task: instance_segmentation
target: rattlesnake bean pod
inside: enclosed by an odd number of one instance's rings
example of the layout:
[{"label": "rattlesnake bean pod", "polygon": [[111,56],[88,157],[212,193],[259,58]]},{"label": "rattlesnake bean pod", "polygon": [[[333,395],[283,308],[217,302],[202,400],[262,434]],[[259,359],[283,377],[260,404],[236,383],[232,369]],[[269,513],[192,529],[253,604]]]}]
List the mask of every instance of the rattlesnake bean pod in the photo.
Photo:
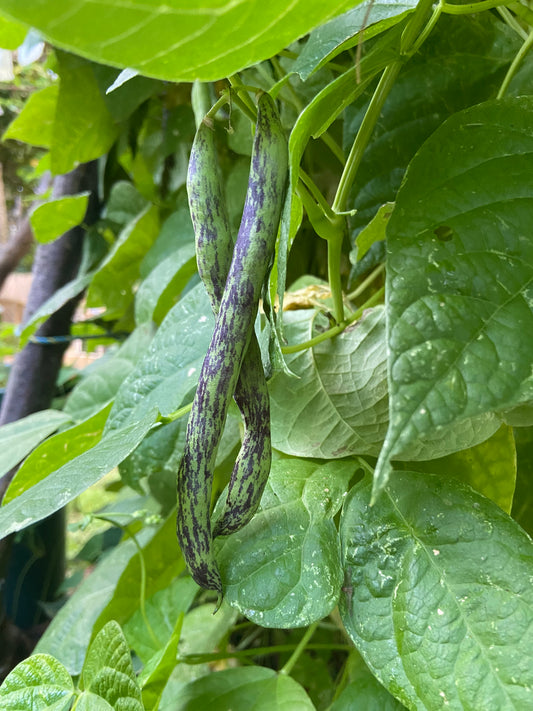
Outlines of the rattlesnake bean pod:
[{"label": "rattlesnake bean pod", "polygon": [[234,393],[245,354],[250,342],[262,286],[271,263],[284,195],[287,175],[287,145],[273,100],[266,94],[259,99],[257,124],[252,153],[249,181],[243,215],[217,317],[213,336],[203,364],[188,424],[184,453],[178,472],[178,509],[177,532],[183,554],[193,578],[203,587],[222,592],[220,576],[212,550],[212,534],[209,513],[214,462],[230,399]]},{"label": "rattlesnake bean pod", "polygon": [[[256,335],[252,332],[248,349],[244,357],[234,396],[244,421],[244,436],[229,484],[225,507],[213,528],[213,537],[230,533],[239,530],[252,518],[258,508],[271,466],[270,405],[267,385]],[[214,132],[208,124],[204,122],[198,128],[191,152],[187,181],[190,212],[195,233],[198,270],[210,299],[213,312],[217,315],[231,261],[233,244],[217,161]]]}]

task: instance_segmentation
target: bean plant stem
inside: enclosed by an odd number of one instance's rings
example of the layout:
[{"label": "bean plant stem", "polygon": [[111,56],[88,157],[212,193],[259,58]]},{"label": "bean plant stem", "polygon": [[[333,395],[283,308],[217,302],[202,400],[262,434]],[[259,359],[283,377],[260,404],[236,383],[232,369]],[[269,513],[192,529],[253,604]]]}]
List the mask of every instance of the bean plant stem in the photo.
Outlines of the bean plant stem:
[{"label": "bean plant stem", "polygon": [[176,420],[189,413],[192,408],[192,401],[186,405],[171,413],[167,416],[161,416],[159,422],[155,424],[168,424]]},{"label": "bean plant stem", "polygon": [[280,670],[279,674],[289,675],[301,655],[307,646],[309,641],[318,627],[319,621],[316,621],[308,627],[294,651],[287,662]]},{"label": "bean plant stem", "polygon": [[247,89],[238,75],[232,75],[229,80],[232,87],[238,92],[242,92],[242,100],[247,106],[252,115],[256,116],[256,110],[253,102],[250,97]]},{"label": "bean plant stem", "polygon": [[[200,654],[196,654],[184,655],[179,657],[179,662],[192,665],[208,663],[215,661],[237,658],[245,659],[251,657],[270,655],[279,653],[295,651],[299,646],[287,644],[280,645],[251,648],[243,650],[238,650]],[[327,644],[318,644],[307,644],[305,648],[309,650],[318,651],[344,651],[349,652],[353,651],[353,645],[339,643]]]},{"label": "bean plant stem", "polygon": [[530,51],[533,45],[533,30],[531,30],[527,38],[520,49],[517,53],[512,62],[501,85],[496,98],[501,99],[505,94],[511,81],[528,52]]},{"label": "bean plant stem", "polygon": [[352,301],[362,294],[366,289],[367,287],[371,285],[378,276],[384,272],[385,268],[385,264],[380,264],[373,270],[365,280],[358,285],[356,289],[347,296],[348,300]]},{"label": "bean plant stem", "polygon": [[524,29],[513,13],[506,7],[497,8],[498,12],[507,25],[517,33],[521,37],[523,41],[527,40],[528,36],[528,32]]},{"label": "bean plant stem", "polygon": [[[340,179],[332,207],[333,212],[340,216],[346,212],[349,196],[364,153],[370,140],[386,100],[404,63],[418,46],[418,38],[425,39],[429,33],[424,26],[432,6],[433,0],[420,0],[402,36],[401,47],[402,58],[394,61],[385,68],[371,100],[353,144]],[[328,240],[328,277],[334,304],[334,317],[339,325],[344,320],[344,311],[340,270],[344,230],[340,227],[336,237]],[[434,13],[429,23],[430,30],[438,17]]]},{"label": "bean plant stem", "polygon": [[95,515],[94,517],[118,527],[132,540],[137,550],[139,556],[140,570],[140,590],[139,607],[144,623],[151,638],[155,644],[159,647],[160,643],[148,619],[146,608],[146,584],[147,580],[146,573],[146,565],[144,556],[144,552],[135,535],[130,529],[128,525],[123,525],[112,519],[108,518],[104,515]]},{"label": "bean plant stem", "polygon": [[359,318],[360,318],[364,310],[378,303],[384,294],[384,288],[382,287],[359,308],[341,323],[333,327],[313,338],[302,343],[282,347],[282,353],[287,354],[302,351],[312,347],[339,334],[348,326]]},{"label": "bean plant stem", "polygon": [[508,0],[481,0],[478,2],[464,4],[444,3],[442,5],[442,11],[447,14],[458,15],[472,14],[495,8],[499,6],[508,4]]},{"label": "bean plant stem", "polygon": [[402,37],[401,49],[402,59],[395,60],[385,68],[371,100],[353,144],[340,180],[332,207],[334,212],[341,213],[345,211],[351,189],[365,150],[369,142],[385,102],[405,61],[409,58],[420,34],[427,36],[423,27],[428,13],[432,5],[432,0],[420,0]]}]

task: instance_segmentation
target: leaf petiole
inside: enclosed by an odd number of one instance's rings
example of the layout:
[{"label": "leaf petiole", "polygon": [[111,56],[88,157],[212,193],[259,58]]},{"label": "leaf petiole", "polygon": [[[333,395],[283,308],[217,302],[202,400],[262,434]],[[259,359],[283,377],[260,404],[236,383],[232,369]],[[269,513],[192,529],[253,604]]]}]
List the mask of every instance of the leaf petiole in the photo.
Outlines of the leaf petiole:
[{"label": "leaf petiole", "polygon": [[305,649],[309,641],[318,627],[319,621],[316,621],[308,627],[302,638],[291,656],[284,666],[280,669],[279,674],[286,675],[290,674],[294,666]]},{"label": "leaf petiole", "polygon": [[384,288],[382,287],[359,308],[341,323],[325,331],[317,336],[302,343],[282,347],[282,353],[287,354],[302,351],[312,347],[324,341],[332,338],[341,333],[349,325],[359,319],[365,310],[377,304],[381,299],[384,294]]},{"label": "leaf petiole", "polygon": [[444,2],[441,6],[443,12],[447,14],[458,15],[472,14],[499,7],[509,3],[505,0],[480,0],[479,2],[464,4],[457,4]]}]

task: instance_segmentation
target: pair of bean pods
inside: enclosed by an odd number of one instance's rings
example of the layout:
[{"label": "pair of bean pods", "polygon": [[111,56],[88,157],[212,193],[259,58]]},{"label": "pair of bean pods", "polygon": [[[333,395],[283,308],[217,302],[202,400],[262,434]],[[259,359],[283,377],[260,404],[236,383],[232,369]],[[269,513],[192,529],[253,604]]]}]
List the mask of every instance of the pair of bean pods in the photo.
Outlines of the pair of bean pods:
[{"label": "pair of bean pods", "polygon": [[[222,583],[213,551],[213,537],[231,533],[243,527],[256,512],[270,471],[271,455],[269,395],[254,327],[261,291],[271,265],[286,187],[288,160],[287,143],[274,101],[267,93],[258,100],[258,114],[252,152],[248,186],[242,218],[235,244],[231,233],[218,166],[213,129],[205,121],[199,126],[191,152],[187,182],[190,210],[195,233],[198,270],[208,294],[216,318],[214,333],[203,363],[187,428],[185,448],[177,476],[178,501],[177,535],[186,562],[193,579],[202,587],[222,594]],[[223,512],[212,526],[210,510],[213,474],[217,451],[232,396],[236,401],[244,421],[244,435],[239,454],[233,469]]]}]

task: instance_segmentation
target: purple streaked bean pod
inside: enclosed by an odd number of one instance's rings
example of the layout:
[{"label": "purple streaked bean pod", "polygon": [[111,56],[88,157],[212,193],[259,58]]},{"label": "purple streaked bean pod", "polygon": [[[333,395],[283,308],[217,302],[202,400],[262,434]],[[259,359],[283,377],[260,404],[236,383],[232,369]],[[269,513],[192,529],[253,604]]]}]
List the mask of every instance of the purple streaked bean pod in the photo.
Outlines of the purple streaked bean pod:
[{"label": "purple streaked bean pod", "polygon": [[[216,316],[215,330],[203,364],[188,424],[184,454],[178,472],[178,508],[177,531],[182,551],[192,576],[201,587],[222,592],[220,576],[212,548],[213,536],[237,530],[249,520],[257,508],[270,466],[270,432],[268,399],[254,327],[261,290],[271,264],[285,191],[287,174],[287,144],[274,102],[267,93],[259,98],[257,122],[251,161],[249,181],[242,219],[225,285],[221,291],[228,250],[227,241],[231,239],[216,168],[216,160],[210,159],[211,170],[198,179],[199,159],[193,148],[189,173],[188,188],[197,241],[200,250],[199,271],[208,291]],[[225,510],[212,532],[210,514],[213,469],[229,403],[234,393],[247,429],[231,480]],[[201,128],[198,146],[206,146],[206,129]],[[202,191],[206,188],[211,191],[208,199],[202,202]],[[214,159],[214,145],[208,146],[206,156],[212,148]],[[253,424],[248,438],[248,423]]]}]

